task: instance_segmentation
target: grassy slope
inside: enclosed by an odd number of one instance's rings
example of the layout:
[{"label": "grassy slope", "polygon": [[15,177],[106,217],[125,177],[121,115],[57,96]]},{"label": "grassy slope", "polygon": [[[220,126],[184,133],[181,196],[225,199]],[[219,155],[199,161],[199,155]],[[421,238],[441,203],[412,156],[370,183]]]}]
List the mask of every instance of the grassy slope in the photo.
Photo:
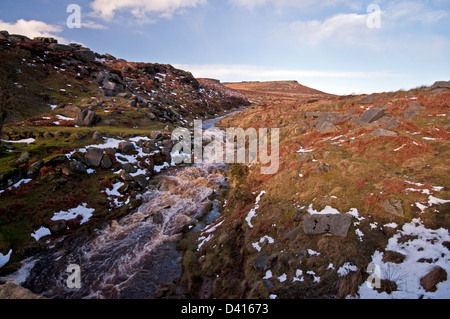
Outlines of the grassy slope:
[{"label": "grassy slope", "polygon": [[[432,192],[433,196],[443,199],[450,199],[450,189],[448,168],[450,155],[448,130],[444,126],[449,121],[440,115],[448,112],[450,105],[450,92],[434,95],[424,91],[413,90],[409,92],[385,93],[382,102],[388,104],[387,113],[400,119],[401,123],[395,130],[399,135],[395,137],[384,137],[374,138],[368,134],[375,128],[355,128],[348,122],[338,123],[339,131],[331,134],[321,134],[312,129],[299,133],[297,129],[306,111],[332,111],[344,113],[362,114],[359,98],[349,98],[342,100],[324,100],[316,102],[294,104],[289,96],[287,103],[273,103],[263,97],[251,109],[223,121],[220,126],[244,127],[281,127],[280,155],[281,159],[280,169],[276,175],[261,175],[259,166],[242,167],[231,171],[232,186],[224,212],[225,221],[214,234],[213,238],[197,253],[198,265],[204,274],[213,278],[213,297],[266,297],[273,292],[280,298],[325,297],[354,295],[358,288],[368,275],[365,271],[375,250],[382,251],[395,230],[382,225],[393,222],[400,226],[419,216],[431,230],[443,227],[450,230],[450,204],[432,206],[423,215],[414,203],[427,201],[429,195],[407,188],[428,189],[438,185],[444,188]],[[354,220],[346,238],[307,236],[301,231],[287,239],[285,235],[302,224],[299,217],[294,218],[299,207],[311,205],[318,211],[329,205],[344,213],[357,207],[361,221]],[[274,277],[269,282],[262,280],[264,274],[254,269],[253,264],[259,254],[252,245],[260,240],[265,234],[274,238],[274,244],[262,243],[262,252],[273,257],[271,268]],[[380,203],[389,198],[400,199],[405,212],[403,218],[386,212]],[[415,97],[424,108],[419,115],[410,121],[403,119],[403,112],[411,101],[410,97]],[[254,228],[250,229],[244,220],[262,189],[266,191],[259,204],[257,215],[252,221]],[[348,262],[357,266],[359,270],[340,278],[335,271],[327,269],[331,262],[336,270]],[[313,282],[313,276],[307,274],[303,283],[291,281],[297,270],[314,271],[321,279],[319,283]],[[301,146],[305,149],[312,148],[316,162],[309,160],[300,161],[296,152]],[[312,173],[312,168],[320,162],[329,163],[333,168],[329,173],[319,175]],[[298,255],[309,248],[320,252],[320,256],[307,255],[300,259]],[[274,278],[286,273],[289,281],[282,284]],[[347,135],[342,143],[334,144],[332,139],[343,134]],[[404,180],[425,184],[420,187],[409,184]],[[358,228],[364,235],[361,241],[357,233]],[[371,223],[378,223],[376,229],[372,230]],[[437,140],[427,140],[422,137],[431,137]],[[309,214],[300,210],[300,215]],[[394,151],[403,145],[402,149]]]}]

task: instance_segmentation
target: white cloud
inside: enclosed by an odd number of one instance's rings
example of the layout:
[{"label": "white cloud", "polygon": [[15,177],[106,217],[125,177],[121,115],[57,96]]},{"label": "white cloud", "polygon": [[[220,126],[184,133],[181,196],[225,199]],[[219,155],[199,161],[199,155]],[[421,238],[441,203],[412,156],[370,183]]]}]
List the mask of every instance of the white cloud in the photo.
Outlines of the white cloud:
[{"label": "white cloud", "polygon": [[324,0],[320,1],[312,0],[229,0],[230,4],[237,6],[244,7],[251,10],[252,9],[266,5],[270,5],[279,8],[297,8],[301,9],[310,8],[321,8],[335,6],[343,4],[354,9],[362,7],[362,2],[358,0]]},{"label": "white cloud", "polygon": [[82,20],[81,26],[85,28],[100,30],[104,30],[108,29],[108,27],[90,20],[84,21],[86,20]]},{"label": "white cloud", "polygon": [[316,45],[323,42],[333,42],[345,45],[352,44],[363,41],[371,35],[373,30],[367,27],[367,20],[368,16],[365,14],[339,14],[322,21],[317,20],[305,21],[296,21],[282,26],[278,33],[280,37],[287,38],[296,42],[303,43],[308,46],[312,45]]},{"label": "white cloud", "polygon": [[91,4],[92,9],[94,10],[94,14],[105,20],[112,20],[118,11],[128,11],[137,18],[141,20],[146,20],[148,14],[154,14],[162,18],[169,18],[184,9],[201,5],[206,4],[208,0],[94,0]]},{"label": "white cloud", "polygon": [[61,32],[62,30],[61,26],[51,25],[41,21],[31,20],[28,21],[23,19],[19,19],[14,23],[10,23],[0,20],[0,30],[7,30],[11,34],[17,34],[24,35],[30,38],[39,37],[52,37],[56,38],[59,42],[63,43],[67,43],[67,40],[55,34]]}]

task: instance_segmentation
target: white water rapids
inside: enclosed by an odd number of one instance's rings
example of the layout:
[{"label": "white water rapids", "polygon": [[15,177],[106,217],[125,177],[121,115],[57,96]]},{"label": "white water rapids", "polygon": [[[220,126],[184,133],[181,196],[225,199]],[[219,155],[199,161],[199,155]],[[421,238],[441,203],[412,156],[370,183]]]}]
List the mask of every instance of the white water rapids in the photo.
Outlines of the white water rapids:
[{"label": "white water rapids", "polygon": [[[176,242],[186,228],[198,224],[198,219],[205,216],[213,205],[211,199],[216,191],[227,183],[224,173],[228,167],[224,164],[197,164],[172,169],[157,176],[143,197],[143,203],[136,211],[91,234],[84,233],[73,236],[64,237],[53,243],[43,252],[32,258],[25,267],[32,268],[23,285],[35,293],[51,298],[152,298],[162,283],[172,282],[181,275],[181,253],[176,248]],[[68,288],[67,279],[70,274],[66,270],[70,264],[79,265],[81,274],[81,289]],[[204,122],[204,129],[212,127],[221,117]]]}]

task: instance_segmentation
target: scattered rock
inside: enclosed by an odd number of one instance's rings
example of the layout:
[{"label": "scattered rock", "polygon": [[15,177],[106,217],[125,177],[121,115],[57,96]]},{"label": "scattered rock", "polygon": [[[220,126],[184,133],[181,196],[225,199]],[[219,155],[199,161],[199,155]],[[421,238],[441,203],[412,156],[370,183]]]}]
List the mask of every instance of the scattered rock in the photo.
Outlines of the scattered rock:
[{"label": "scattered rock", "polygon": [[321,133],[330,133],[335,132],[338,130],[337,127],[333,124],[327,121],[323,121],[325,122],[318,122],[316,125],[316,130]]},{"label": "scattered rock", "polygon": [[315,214],[313,215],[305,216],[302,223],[303,231],[308,235],[324,235],[329,234],[342,237],[346,237],[349,229],[351,225],[352,216],[345,214]]},{"label": "scattered rock", "polygon": [[299,226],[297,227],[296,227],[287,233],[285,234],[284,238],[287,239],[291,240],[296,238],[297,236],[300,232],[302,228]]},{"label": "scattered rock", "polygon": [[56,221],[51,221],[49,225],[48,226],[52,234],[57,235],[64,233],[67,229],[67,225],[65,221],[63,220],[58,220]]},{"label": "scattered rock", "polygon": [[99,122],[101,119],[99,116],[92,111],[87,109],[86,109],[77,115],[74,121],[75,124],[81,126],[92,126]]},{"label": "scattered rock", "polygon": [[372,132],[371,135],[376,136],[374,137],[391,136],[396,136],[399,134],[395,132],[385,129],[379,128]]},{"label": "scattered rock", "polygon": [[373,108],[368,110],[359,118],[359,122],[362,124],[366,124],[371,123],[381,118],[386,115],[385,112],[385,110],[380,108]]},{"label": "scattered rock", "polygon": [[406,110],[408,111],[404,111],[403,115],[405,119],[410,120],[419,114],[419,112],[415,111],[410,111]]},{"label": "scattered rock", "polygon": [[86,164],[90,167],[96,168],[99,167],[103,158],[103,150],[98,148],[96,148],[90,147],[92,148],[88,148],[84,158]]},{"label": "scattered rock", "polygon": [[19,159],[16,160],[16,163],[20,165],[21,164],[23,164],[29,161],[30,157],[29,153],[27,152],[25,152],[20,155]]},{"label": "scattered rock", "polygon": [[135,149],[134,145],[130,142],[122,142],[120,143],[119,143],[118,147],[122,154],[127,154],[135,150]]},{"label": "scattered rock", "polygon": [[410,111],[419,111],[423,109],[422,105],[416,102],[411,102],[409,105],[407,110]]},{"label": "scattered rock", "polygon": [[260,253],[256,258],[253,264],[254,267],[257,271],[262,272],[266,271],[267,270],[270,268],[270,265],[268,261],[268,257],[266,253],[262,252],[264,253]]},{"label": "scattered rock", "polygon": [[383,202],[382,203],[383,208],[388,212],[395,215],[399,216],[403,216],[404,215],[404,211],[402,205],[402,201],[399,199],[393,198],[389,198],[391,199],[388,199]]},{"label": "scattered rock", "polygon": [[102,135],[99,131],[97,131],[93,133],[92,139],[95,141],[97,141],[101,139]]},{"label": "scattered rock", "polygon": [[101,162],[101,166],[102,168],[107,169],[111,168],[113,164],[109,156],[107,155],[103,155]]},{"label": "scattered rock", "polygon": [[130,175],[131,174],[125,171],[122,171],[120,175],[121,179],[124,181],[129,182],[134,180],[132,176]]},{"label": "scattered rock", "polygon": [[70,169],[74,172],[80,174],[85,174],[86,172],[86,166],[82,163],[76,160],[74,160],[69,163],[69,165]]},{"label": "scattered rock", "polygon": [[441,282],[443,282],[447,280],[447,273],[443,268],[439,266],[435,266],[427,275],[421,278],[420,282],[422,287],[428,292],[435,292],[437,289],[437,285]]},{"label": "scattered rock", "polygon": [[317,164],[316,166],[312,168],[312,172],[319,175],[325,174],[332,170],[332,166],[329,164],[321,162],[322,163]]},{"label": "scattered rock", "polygon": [[300,153],[298,156],[298,161],[311,160],[315,159],[314,158],[314,155],[310,153]]}]

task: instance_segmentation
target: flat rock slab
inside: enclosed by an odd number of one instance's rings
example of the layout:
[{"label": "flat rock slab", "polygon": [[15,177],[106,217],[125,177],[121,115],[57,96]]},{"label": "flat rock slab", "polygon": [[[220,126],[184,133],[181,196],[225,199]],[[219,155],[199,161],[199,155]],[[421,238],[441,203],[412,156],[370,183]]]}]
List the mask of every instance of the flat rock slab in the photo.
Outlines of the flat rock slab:
[{"label": "flat rock slab", "polygon": [[316,236],[325,235],[333,235],[341,237],[346,237],[349,229],[351,225],[352,216],[347,214],[315,214],[304,217],[303,220],[302,227],[305,234],[310,235]]},{"label": "flat rock slab", "polygon": [[370,123],[371,123],[381,118],[386,115],[384,109],[376,108],[375,108],[367,110],[360,118],[359,121],[361,124]]}]

